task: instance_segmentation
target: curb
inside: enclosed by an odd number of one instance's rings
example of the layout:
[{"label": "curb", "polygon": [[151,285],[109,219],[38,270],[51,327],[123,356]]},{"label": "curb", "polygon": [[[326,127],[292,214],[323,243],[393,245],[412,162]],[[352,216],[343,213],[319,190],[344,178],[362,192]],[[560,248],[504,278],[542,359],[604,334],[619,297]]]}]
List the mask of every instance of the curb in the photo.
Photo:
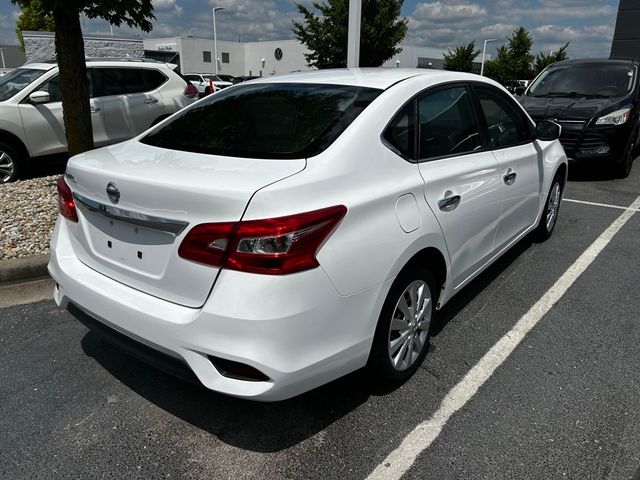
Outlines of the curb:
[{"label": "curb", "polygon": [[0,261],[0,284],[11,283],[16,283],[44,277],[48,276],[47,265],[49,261],[49,255],[37,255],[27,257]]}]

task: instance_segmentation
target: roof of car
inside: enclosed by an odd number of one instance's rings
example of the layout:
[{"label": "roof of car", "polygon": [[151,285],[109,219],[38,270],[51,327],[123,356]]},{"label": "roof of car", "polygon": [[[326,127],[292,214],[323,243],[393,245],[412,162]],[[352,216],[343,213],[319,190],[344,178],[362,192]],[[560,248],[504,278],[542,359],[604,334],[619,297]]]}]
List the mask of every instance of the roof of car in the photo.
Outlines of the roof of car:
[{"label": "roof of car", "polygon": [[481,79],[476,75],[441,70],[421,69],[379,68],[345,68],[339,69],[316,70],[275,76],[263,77],[252,81],[252,83],[260,82],[267,83],[314,83],[355,86],[383,89],[386,89],[399,82],[417,76],[421,76],[432,81],[447,81]]},{"label": "roof of car", "polygon": [[561,61],[552,65],[554,66],[568,66],[584,64],[601,64],[605,63],[616,64],[638,64],[640,60],[636,59],[627,58],[629,59],[621,58],[588,58],[584,59],[573,59]]},{"label": "roof of car", "polygon": [[[173,69],[177,65],[170,64],[149,59],[135,58],[86,58],[85,61],[88,66],[128,66],[144,64],[146,66],[161,66],[166,65]],[[57,62],[54,58],[47,60],[39,60],[25,63],[22,68],[29,68],[45,70],[49,70],[57,66]]]}]

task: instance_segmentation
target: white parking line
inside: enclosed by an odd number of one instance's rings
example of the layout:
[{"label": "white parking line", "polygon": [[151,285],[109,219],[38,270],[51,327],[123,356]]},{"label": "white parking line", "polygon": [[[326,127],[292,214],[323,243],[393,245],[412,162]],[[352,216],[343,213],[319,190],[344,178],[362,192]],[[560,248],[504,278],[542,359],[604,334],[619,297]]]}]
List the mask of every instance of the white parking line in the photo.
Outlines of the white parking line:
[{"label": "white parking line", "polygon": [[638,208],[627,207],[615,205],[599,203],[564,198],[563,201],[571,203],[582,204],[586,205],[604,207],[613,209],[626,210],[630,210],[636,212],[640,211]]},{"label": "white parking line", "polygon": [[[413,465],[419,454],[428,448],[437,438],[452,415],[466,405],[493,373],[511,354],[527,334],[562,297],[579,277],[586,270],[626,223],[640,208],[640,197],[638,197],[587,249],[565,272],[556,282],[531,308],[514,326],[511,330],[498,341],[445,397],[432,417],[420,424],[404,438],[400,445],[366,478],[370,480],[382,480],[399,479]],[[425,475],[421,478],[429,478]]]}]

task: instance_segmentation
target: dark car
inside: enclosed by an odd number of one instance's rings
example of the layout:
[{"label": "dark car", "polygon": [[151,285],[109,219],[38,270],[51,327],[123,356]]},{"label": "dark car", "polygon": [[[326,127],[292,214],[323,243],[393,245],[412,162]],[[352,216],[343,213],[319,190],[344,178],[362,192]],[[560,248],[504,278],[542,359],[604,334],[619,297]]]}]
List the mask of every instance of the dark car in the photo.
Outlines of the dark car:
[{"label": "dark car", "polygon": [[640,123],[639,60],[607,60],[590,59],[558,62],[545,69],[532,83],[520,99],[521,103],[535,121],[553,119],[562,126],[561,142],[569,158],[577,162],[597,161],[611,166],[619,177],[625,178],[629,175],[635,157],[638,153]]}]

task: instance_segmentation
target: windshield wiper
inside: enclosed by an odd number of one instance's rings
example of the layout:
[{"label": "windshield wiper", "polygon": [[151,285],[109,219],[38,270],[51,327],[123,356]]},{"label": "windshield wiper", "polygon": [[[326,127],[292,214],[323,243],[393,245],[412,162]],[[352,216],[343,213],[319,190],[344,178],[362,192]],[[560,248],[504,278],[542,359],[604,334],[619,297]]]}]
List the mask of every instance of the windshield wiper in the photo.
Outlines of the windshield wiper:
[{"label": "windshield wiper", "polygon": [[589,98],[610,98],[609,96],[596,93],[588,92],[582,92],[573,91],[569,92],[548,92],[547,94],[537,95],[533,96],[537,98],[552,97],[550,98],[559,97],[565,97],[576,98],[580,97]]}]

